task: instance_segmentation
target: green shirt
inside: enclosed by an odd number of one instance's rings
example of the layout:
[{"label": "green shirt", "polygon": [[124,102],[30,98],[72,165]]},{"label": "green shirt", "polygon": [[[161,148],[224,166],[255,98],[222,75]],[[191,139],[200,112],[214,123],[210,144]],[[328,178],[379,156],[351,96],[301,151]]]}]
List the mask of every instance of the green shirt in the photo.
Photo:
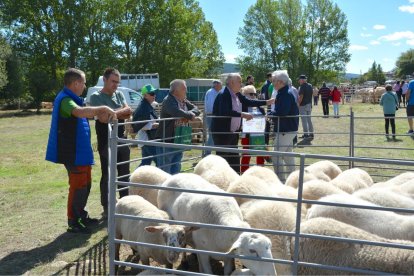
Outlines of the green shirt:
[{"label": "green shirt", "polygon": [[90,98],[90,105],[93,106],[107,106],[115,110],[123,107],[126,106],[126,101],[122,92],[117,91],[111,96],[105,93],[100,93],[102,92],[98,91],[92,94]]},{"label": "green shirt", "polygon": [[67,97],[63,99],[62,100],[60,106],[60,116],[64,118],[68,118],[72,117],[72,112],[75,108],[79,107],[75,102],[74,100],[68,97]]}]

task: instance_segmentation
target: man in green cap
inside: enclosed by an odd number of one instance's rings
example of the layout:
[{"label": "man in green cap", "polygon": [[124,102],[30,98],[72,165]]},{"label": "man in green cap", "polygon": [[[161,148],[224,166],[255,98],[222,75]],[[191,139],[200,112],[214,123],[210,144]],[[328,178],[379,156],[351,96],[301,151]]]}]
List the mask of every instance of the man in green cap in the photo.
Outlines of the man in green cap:
[{"label": "man in green cap", "polygon": [[[138,133],[138,139],[144,141],[151,140],[155,139],[155,132],[158,127],[159,123],[155,121],[159,117],[152,105],[156,98],[155,93],[158,90],[151,85],[152,84],[148,84],[142,87],[141,92],[143,99],[140,103],[136,109],[133,114],[133,122],[142,121],[155,120],[150,122],[145,123],[134,123],[132,126],[135,133]],[[156,150],[155,146],[144,145],[142,148],[142,158],[140,166],[147,165],[151,165],[152,160],[157,164],[156,157],[154,157],[156,154]]]}]

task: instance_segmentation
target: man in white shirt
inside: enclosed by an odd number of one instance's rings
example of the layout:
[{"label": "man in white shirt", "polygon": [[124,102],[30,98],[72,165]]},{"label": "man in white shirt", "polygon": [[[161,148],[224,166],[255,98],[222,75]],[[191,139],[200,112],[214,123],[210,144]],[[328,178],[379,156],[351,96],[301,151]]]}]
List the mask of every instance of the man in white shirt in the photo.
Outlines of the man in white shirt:
[{"label": "man in white shirt", "polygon": [[[210,128],[212,119],[210,116],[212,115],[214,103],[216,97],[220,92],[222,88],[222,84],[219,80],[214,80],[213,83],[213,87],[206,92],[204,102],[205,108],[204,112],[205,112],[205,123],[207,128],[208,134],[208,138],[205,145],[208,146],[213,146],[214,144]],[[204,156],[211,154],[211,150],[206,150],[203,155]]]}]

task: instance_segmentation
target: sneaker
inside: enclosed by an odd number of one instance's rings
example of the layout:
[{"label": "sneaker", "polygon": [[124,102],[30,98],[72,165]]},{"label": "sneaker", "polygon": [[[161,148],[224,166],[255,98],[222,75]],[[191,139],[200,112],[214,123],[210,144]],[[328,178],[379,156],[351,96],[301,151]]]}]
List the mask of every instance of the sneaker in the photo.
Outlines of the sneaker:
[{"label": "sneaker", "polygon": [[89,217],[89,214],[87,217],[83,218],[82,217],[82,222],[86,225],[91,225],[98,224],[99,222],[99,220],[98,219]]},{"label": "sneaker", "polygon": [[90,234],[91,232],[89,228],[84,224],[80,218],[78,220],[70,224],[67,229],[67,232],[71,233],[75,233]]},{"label": "sneaker", "polygon": [[406,134],[414,134],[414,131],[413,130],[409,130]]}]

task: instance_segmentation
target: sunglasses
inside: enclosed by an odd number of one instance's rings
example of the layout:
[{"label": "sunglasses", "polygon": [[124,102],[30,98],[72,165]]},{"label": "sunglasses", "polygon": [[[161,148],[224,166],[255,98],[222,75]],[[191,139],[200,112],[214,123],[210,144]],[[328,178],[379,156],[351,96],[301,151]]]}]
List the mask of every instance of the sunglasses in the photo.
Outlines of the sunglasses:
[{"label": "sunglasses", "polygon": [[149,94],[151,96],[155,96],[155,93],[151,92],[148,92],[150,93],[146,93]]},{"label": "sunglasses", "polygon": [[250,96],[256,96],[256,93],[249,93]]}]

